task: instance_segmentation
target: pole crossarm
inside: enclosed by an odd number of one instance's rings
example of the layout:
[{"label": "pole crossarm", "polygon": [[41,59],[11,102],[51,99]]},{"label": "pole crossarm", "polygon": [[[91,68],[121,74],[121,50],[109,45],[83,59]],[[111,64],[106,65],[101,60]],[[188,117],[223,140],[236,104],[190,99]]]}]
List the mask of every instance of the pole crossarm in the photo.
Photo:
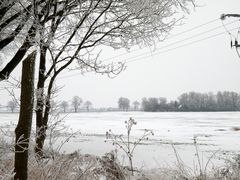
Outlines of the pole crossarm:
[{"label": "pole crossarm", "polygon": [[226,17],[235,17],[240,18],[240,14],[222,14],[220,18],[221,20],[225,20]]}]

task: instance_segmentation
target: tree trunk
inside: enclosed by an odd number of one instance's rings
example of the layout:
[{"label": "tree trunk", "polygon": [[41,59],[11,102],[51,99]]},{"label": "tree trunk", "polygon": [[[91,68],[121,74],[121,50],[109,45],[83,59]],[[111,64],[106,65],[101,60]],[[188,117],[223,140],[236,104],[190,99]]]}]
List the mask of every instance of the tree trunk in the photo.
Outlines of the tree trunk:
[{"label": "tree trunk", "polygon": [[45,139],[45,132],[43,123],[44,107],[44,94],[45,78],[45,74],[46,66],[45,68],[46,60],[46,54],[47,48],[43,46],[41,49],[40,59],[39,72],[37,88],[37,98],[36,117],[36,140],[35,153],[38,158],[44,157],[43,156],[43,147],[44,141],[43,143],[42,139]]},{"label": "tree trunk", "polygon": [[42,117],[42,118],[41,135],[36,137],[36,142],[40,142],[37,146],[38,149],[35,149],[35,152],[38,151],[37,157],[40,158],[44,157],[43,156],[43,147],[46,137],[46,133],[48,124],[49,116],[51,108],[51,103],[50,103],[52,92],[53,84],[57,75],[55,74],[50,80],[47,92],[47,94],[45,102],[45,106],[44,113]]},{"label": "tree trunk", "polygon": [[22,70],[21,91],[21,100],[20,109],[19,120],[17,126],[15,130],[16,137],[15,152],[15,157],[14,170],[15,174],[14,179],[17,180],[27,180],[28,175],[28,157],[29,139],[31,130],[32,122],[32,116],[34,97],[34,76],[35,56],[35,52],[31,54],[23,61],[22,66]]}]

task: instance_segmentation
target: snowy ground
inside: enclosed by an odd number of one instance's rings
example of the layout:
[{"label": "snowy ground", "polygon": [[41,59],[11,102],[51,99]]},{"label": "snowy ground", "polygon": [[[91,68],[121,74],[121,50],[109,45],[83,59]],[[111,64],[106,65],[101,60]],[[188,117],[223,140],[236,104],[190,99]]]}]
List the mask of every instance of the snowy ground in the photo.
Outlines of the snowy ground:
[{"label": "snowy ground", "polygon": [[[204,164],[212,153],[219,151],[217,154],[219,156],[225,154],[229,155],[233,152],[238,152],[240,145],[240,131],[233,131],[232,127],[240,127],[240,112],[210,112],[184,113],[180,112],[172,113],[167,112],[165,113],[128,112],[99,112],[94,113],[81,113],[63,114],[65,123],[74,132],[79,131],[82,133],[74,137],[62,147],[61,151],[71,152],[78,150],[83,153],[102,155],[116,148],[109,141],[105,142],[105,133],[110,129],[116,134],[126,134],[126,131],[124,121],[125,121],[132,117],[137,121],[137,125],[133,129],[132,135],[136,138],[140,137],[144,129],[150,129],[154,131],[154,136],[151,136],[149,140],[138,146],[134,154],[134,165],[139,167],[152,168],[169,165],[177,161],[176,159],[172,145],[173,144],[181,158],[187,165],[192,167],[196,163],[195,148],[193,141],[194,136],[197,136],[198,145],[200,157]],[[0,125],[4,126],[11,123],[16,125],[18,118],[18,114],[0,113]],[[127,160],[119,149],[119,158],[120,162],[126,162]],[[220,163],[216,157],[212,161],[216,164]]]}]

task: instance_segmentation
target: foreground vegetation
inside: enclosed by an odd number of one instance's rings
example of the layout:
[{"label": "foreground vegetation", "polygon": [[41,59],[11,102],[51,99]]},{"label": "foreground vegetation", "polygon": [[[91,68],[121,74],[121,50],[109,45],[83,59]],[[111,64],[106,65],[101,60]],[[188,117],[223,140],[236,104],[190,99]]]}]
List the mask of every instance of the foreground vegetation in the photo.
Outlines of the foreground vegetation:
[{"label": "foreground vegetation", "polygon": [[[232,160],[223,167],[219,168],[215,168],[201,174],[197,168],[190,168],[178,162],[175,167],[160,167],[152,170],[134,169],[134,176],[128,167],[120,165],[113,153],[108,153],[104,156],[100,157],[86,154],[81,154],[77,152],[70,154],[63,154],[55,153],[39,162],[35,159],[33,151],[29,157],[29,165],[28,177],[32,180],[67,180],[65,179],[74,180],[98,180],[102,179],[111,180],[174,180],[172,179],[181,180],[205,180],[209,179],[214,180],[224,180],[222,179],[237,180],[240,176],[240,162],[239,156]],[[13,158],[13,152],[10,152],[9,149],[4,149],[1,146],[0,153],[0,179],[5,180],[13,178],[14,174],[12,173],[14,165]]]},{"label": "foreground vegetation", "polygon": [[[61,153],[60,149],[62,145],[68,142],[69,138],[77,134],[67,134],[66,131],[61,131],[65,128],[61,121],[53,122],[49,128],[49,135],[48,144],[44,150],[44,158],[40,159],[35,156],[33,143],[35,141],[30,139],[28,170],[28,179],[35,180],[95,180],[174,180],[226,180],[238,180],[240,176],[240,155],[235,155],[231,158],[225,159],[225,164],[220,167],[215,166],[210,163],[216,154],[214,152],[206,163],[203,163],[198,147],[197,141],[197,137],[194,138],[194,145],[196,149],[196,156],[191,158],[196,160],[197,163],[192,167],[187,166],[182,160],[174,146],[172,146],[176,157],[176,162],[174,166],[162,166],[161,164],[156,168],[151,170],[147,169],[133,167],[132,160],[134,157],[134,149],[142,140],[150,135],[154,135],[152,131],[146,130],[140,139],[139,139],[134,142],[131,139],[132,126],[138,123],[131,118],[125,122],[127,132],[127,136],[121,135],[115,135],[112,130],[109,130],[106,138],[112,140],[119,147],[118,151],[124,150],[124,151],[129,159],[129,165],[121,164],[117,157],[117,150],[107,153],[103,157],[87,154],[81,154],[78,150],[70,154]],[[10,126],[5,127],[0,129],[0,180],[14,179],[14,149],[15,145],[12,131]],[[65,133],[66,139],[55,149],[53,143],[60,137],[62,133]]]}]

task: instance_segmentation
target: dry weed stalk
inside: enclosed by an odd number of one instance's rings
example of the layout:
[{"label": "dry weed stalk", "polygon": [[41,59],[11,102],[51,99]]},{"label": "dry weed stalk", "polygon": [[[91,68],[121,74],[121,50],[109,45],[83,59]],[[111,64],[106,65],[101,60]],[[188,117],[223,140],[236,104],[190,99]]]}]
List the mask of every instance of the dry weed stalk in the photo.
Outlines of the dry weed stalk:
[{"label": "dry weed stalk", "polygon": [[129,162],[130,169],[132,173],[132,175],[134,175],[133,160],[133,156],[135,148],[144,140],[148,140],[148,138],[150,135],[154,135],[155,134],[151,131],[153,130],[145,129],[143,135],[135,141],[133,143],[131,140],[131,133],[133,125],[136,125],[137,123],[134,119],[130,117],[128,121],[125,121],[125,125],[127,132],[127,138],[123,138],[125,137],[121,134],[122,135],[117,135],[113,133],[111,129],[110,130],[106,132],[106,138],[111,140],[113,143],[113,145],[117,145],[120,149],[122,149],[125,154],[127,155]]},{"label": "dry weed stalk", "polygon": [[211,174],[209,170],[209,165],[213,158],[217,156],[215,155],[220,151],[218,150],[213,152],[204,164],[203,157],[200,156],[200,152],[199,147],[197,141],[197,137],[198,139],[199,135],[195,135],[193,139],[193,143],[195,150],[195,157],[197,161],[197,163],[196,165],[195,163],[193,168],[191,168],[185,164],[182,160],[173,144],[172,143],[172,147],[174,151],[175,156],[177,160],[178,178],[183,179],[190,179],[203,180],[207,180],[210,178]]}]

